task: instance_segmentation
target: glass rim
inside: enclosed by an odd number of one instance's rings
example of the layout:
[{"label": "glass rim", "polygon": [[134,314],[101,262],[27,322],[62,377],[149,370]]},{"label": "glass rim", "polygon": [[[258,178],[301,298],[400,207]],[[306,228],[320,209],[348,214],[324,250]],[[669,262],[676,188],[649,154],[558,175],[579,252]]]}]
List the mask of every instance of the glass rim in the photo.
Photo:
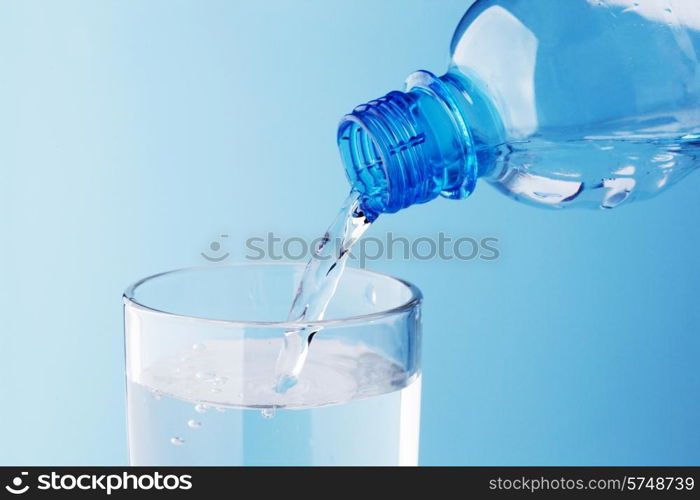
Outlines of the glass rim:
[{"label": "glass rim", "polygon": [[234,263],[211,265],[190,266],[162,272],[147,276],[133,283],[126,288],[122,296],[124,304],[128,304],[144,310],[170,317],[240,327],[297,329],[313,327],[325,327],[356,323],[368,322],[402,313],[415,308],[421,304],[423,296],[419,288],[410,282],[387,274],[349,266],[345,269],[355,272],[376,276],[396,282],[409,290],[410,297],[397,306],[366,314],[337,318],[312,321],[260,321],[211,318],[177,313],[158,309],[139,302],[134,296],[137,288],[147,282],[164,276],[193,271],[202,271],[238,267],[278,267],[299,268],[307,264],[284,262],[259,262],[257,263]]}]

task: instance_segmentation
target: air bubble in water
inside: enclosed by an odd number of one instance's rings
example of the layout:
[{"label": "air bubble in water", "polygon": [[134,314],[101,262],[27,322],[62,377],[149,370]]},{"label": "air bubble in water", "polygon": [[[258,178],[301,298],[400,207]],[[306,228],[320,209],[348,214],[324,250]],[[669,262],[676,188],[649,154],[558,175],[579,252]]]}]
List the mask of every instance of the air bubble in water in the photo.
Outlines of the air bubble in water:
[{"label": "air bubble in water", "polygon": [[268,419],[272,419],[276,414],[276,410],[273,406],[272,408],[265,408],[261,410],[261,414],[263,418]]},{"label": "air bubble in water", "polygon": [[212,380],[216,378],[216,373],[213,371],[200,371],[195,374],[195,377],[200,380],[208,381]]},{"label": "air bubble in water", "polygon": [[178,446],[183,445],[185,441],[182,438],[178,437],[172,437],[170,440],[171,444]]},{"label": "air bubble in water", "polygon": [[198,351],[198,352],[202,351],[206,349],[206,347],[204,344],[200,343],[197,343],[192,345],[192,350],[194,351]]},{"label": "air bubble in water", "polygon": [[192,419],[190,419],[187,423],[188,427],[192,428],[193,429],[197,429],[201,427],[202,425],[203,424],[199,421]]},{"label": "air bubble in water", "polygon": [[160,400],[162,397],[162,393],[157,389],[152,389],[151,392],[151,396],[156,400]]},{"label": "air bubble in water", "polygon": [[194,410],[199,413],[204,413],[208,411],[209,407],[208,405],[201,403],[199,403],[195,405]]}]

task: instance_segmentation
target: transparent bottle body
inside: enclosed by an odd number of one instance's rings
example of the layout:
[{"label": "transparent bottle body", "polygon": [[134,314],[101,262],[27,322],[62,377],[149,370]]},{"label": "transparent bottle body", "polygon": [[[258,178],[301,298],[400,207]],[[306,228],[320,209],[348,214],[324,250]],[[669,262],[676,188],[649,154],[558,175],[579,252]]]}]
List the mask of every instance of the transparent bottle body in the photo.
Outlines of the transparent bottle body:
[{"label": "transparent bottle body", "polygon": [[515,199],[546,207],[582,206],[612,208],[624,202],[656,195],[695,169],[700,148],[700,2],[693,0],[536,0],[479,0],[466,12],[452,39],[448,72],[440,77],[421,71],[410,75],[404,92],[394,92],[356,108],[340,122],[338,142],[348,178],[362,197],[364,209],[371,214],[389,213],[442,196],[454,199],[466,198],[485,180]]},{"label": "transparent bottle body", "polygon": [[561,207],[570,205],[612,208],[625,201],[652,196],[681,179],[697,166],[700,152],[700,71],[697,60],[700,49],[700,1],[637,0],[576,1],[544,0],[529,2],[514,0],[479,1],[463,16],[452,41],[449,74],[467,88],[467,104],[463,110],[469,123],[480,176],[514,199],[544,206]]}]

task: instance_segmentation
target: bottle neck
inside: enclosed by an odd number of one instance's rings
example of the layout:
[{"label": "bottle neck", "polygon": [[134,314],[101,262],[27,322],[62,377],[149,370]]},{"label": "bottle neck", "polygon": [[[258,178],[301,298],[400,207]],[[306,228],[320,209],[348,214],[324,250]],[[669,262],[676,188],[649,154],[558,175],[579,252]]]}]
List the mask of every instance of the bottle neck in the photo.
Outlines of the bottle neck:
[{"label": "bottle neck", "polygon": [[463,111],[466,101],[457,81],[451,74],[438,78],[428,72],[420,71],[409,76],[404,92],[394,91],[381,98],[359,106],[341,120],[338,131],[338,143],[347,176],[354,189],[360,192],[362,207],[371,219],[382,213],[393,213],[412,205],[429,201],[440,195],[450,198],[460,199],[469,196],[475,187],[477,176],[477,163],[473,139]]}]

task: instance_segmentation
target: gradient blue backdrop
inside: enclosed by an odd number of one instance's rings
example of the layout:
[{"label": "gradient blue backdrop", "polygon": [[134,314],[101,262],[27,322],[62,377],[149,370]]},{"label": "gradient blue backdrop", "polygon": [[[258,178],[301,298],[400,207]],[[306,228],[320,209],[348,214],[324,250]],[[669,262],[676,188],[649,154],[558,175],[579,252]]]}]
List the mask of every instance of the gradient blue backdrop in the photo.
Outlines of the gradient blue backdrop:
[{"label": "gradient blue backdrop", "polygon": [[[79,1],[2,1],[0,10],[0,464],[122,464],[126,462],[121,293],[130,281],[158,271],[204,262],[200,254],[221,232],[231,235],[225,243],[233,261],[242,259],[244,239],[270,231],[313,238],[322,231],[347,190],[334,142],[338,117],[355,105],[400,87],[406,75],[416,69],[445,70],[450,35],[470,0],[238,1]],[[700,176],[696,173],[658,199],[610,212],[555,212],[522,206],[483,184],[471,199],[459,202],[441,200],[382,219],[371,231],[377,237],[388,231],[408,237],[437,234],[499,237],[501,258],[494,262],[378,261],[370,267],[412,280],[425,291],[424,385],[421,461],[425,464],[700,464],[700,309],[698,305]]]}]

